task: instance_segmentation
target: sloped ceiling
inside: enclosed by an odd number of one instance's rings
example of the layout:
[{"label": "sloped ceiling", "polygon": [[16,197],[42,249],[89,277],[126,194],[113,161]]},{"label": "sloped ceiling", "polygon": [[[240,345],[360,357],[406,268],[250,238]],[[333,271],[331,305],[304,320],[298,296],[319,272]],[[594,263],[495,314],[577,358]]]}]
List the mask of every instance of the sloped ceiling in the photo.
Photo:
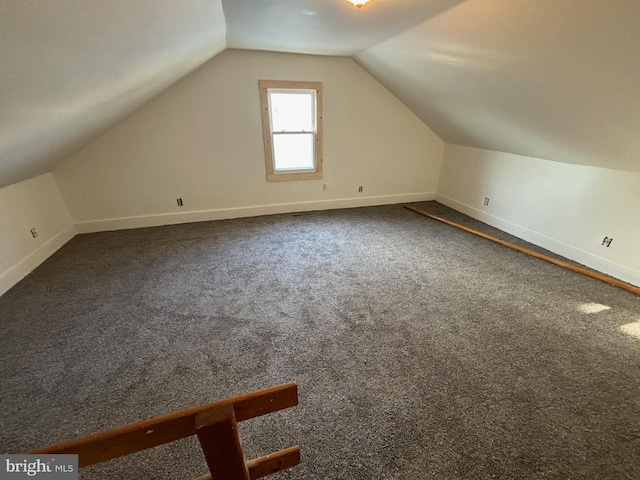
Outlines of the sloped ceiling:
[{"label": "sloped ceiling", "polygon": [[52,170],[77,150],[134,111],[140,105],[227,47],[302,53],[352,56],[447,142],[572,163],[640,172],[640,33],[640,1],[631,0],[374,0],[359,12],[344,0],[68,0],[61,2],[30,0],[1,0],[0,11],[0,187]]},{"label": "sloped ceiling", "polygon": [[93,138],[117,123],[156,94],[225,48],[226,25],[220,0],[69,0],[63,1],[19,0],[1,0],[0,8],[0,187],[49,171]]},{"label": "sloped ceiling", "polygon": [[222,0],[227,22],[227,38],[229,48],[276,51],[293,53],[350,56],[404,31],[465,0],[374,0],[359,11],[350,3],[344,0]]},{"label": "sloped ceiling", "polygon": [[356,55],[356,60],[391,91],[447,142],[489,149],[569,163],[591,165],[640,172],[640,2],[635,0],[467,0],[417,26]]}]

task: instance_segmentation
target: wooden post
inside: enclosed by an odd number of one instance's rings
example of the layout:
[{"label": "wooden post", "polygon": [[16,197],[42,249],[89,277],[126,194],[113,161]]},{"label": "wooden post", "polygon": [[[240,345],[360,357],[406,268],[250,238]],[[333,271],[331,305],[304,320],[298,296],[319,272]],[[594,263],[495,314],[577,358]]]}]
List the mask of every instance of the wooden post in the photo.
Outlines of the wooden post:
[{"label": "wooden post", "polygon": [[216,480],[249,480],[249,475],[239,437],[233,405],[228,405],[197,414],[195,420],[195,426],[197,435],[210,471]]},{"label": "wooden post", "polygon": [[[250,480],[255,480],[292,467],[300,464],[301,459],[299,446],[295,446],[251,460],[246,462]],[[195,480],[213,480],[212,474],[207,474]]]}]

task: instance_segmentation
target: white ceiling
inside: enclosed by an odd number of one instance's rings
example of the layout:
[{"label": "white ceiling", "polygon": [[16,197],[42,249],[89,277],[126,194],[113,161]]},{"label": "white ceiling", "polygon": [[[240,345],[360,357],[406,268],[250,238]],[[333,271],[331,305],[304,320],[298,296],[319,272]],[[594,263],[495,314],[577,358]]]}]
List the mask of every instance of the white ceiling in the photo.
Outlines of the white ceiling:
[{"label": "white ceiling", "polygon": [[221,0],[226,17],[228,47],[233,48],[327,55],[350,56],[406,30],[465,0],[374,0],[359,11],[351,4],[344,0]]},{"label": "white ceiling", "polygon": [[640,36],[640,0],[374,0],[359,12],[344,0],[69,0],[63,1],[1,0],[0,13],[0,187],[48,171],[152,97],[226,47],[318,54],[350,55],[397,96],[447,142],[509,152],[566,162],[640,171]]},{"label": "white ceiling", "polygon": [[358,62],[408,106],[428,125],[447,142],[571,163],[598,166],[640,172],[640,0],[467,0],[453,8],[356,56]]},{"label": "white ceiling", "polygon": [[92,139],[121,120],[153,96],[225,48],[225,20],[220,0],[76,0],[54,1],[32,0],[0,0],[0,187],[49,171]]}]

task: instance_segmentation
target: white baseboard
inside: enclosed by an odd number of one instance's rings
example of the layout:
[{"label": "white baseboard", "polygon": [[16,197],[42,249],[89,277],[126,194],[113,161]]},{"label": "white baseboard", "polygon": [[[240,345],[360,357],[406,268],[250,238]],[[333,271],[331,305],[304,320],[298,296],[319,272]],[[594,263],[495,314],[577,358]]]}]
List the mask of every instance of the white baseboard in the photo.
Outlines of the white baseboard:
[{"label": "white baseboard", "polygon": [[435,199],[435,192],[423,192],[419,193],[368,197],[362,197],[317,201],[263,205],[255,206],[168,213],[80,222],[76,223],[77,233],[89,233],[176,224],[237,218],[307,211],[337,209],[426,201]]},{"label": "white baseboard", "polygon": [[19,282],[76,235],[76,231],[75,226],[71,225],[47,241],[39,247],[10,268],[4,272],[0,274],[0,295],[2,295]]},{"label": "white baseboard", "polygon": [[577,262],[597,271],[601,272],[636,286],[640,286],[640,272],[614,262],[576,247],[554,239],[520,225],[490,214],[476,208],[440,194],[436,194],[435,200],[449,207],[533,244]]},{"label": "white baseboard", "polygon": [[317,210],[323,210],[405,203],[434,200],[522,239],[594,269],[640,287],[640,272],[608,260],[529,229],[443,195],[430,192],[421,193],[340,199],[321,201],[290,203],[163,214],[120,218],[83,222],[68,227],[53,237],[0,275],[0,296],[6,292],[51,256],[78,233],[87,233],[195,222]]}]

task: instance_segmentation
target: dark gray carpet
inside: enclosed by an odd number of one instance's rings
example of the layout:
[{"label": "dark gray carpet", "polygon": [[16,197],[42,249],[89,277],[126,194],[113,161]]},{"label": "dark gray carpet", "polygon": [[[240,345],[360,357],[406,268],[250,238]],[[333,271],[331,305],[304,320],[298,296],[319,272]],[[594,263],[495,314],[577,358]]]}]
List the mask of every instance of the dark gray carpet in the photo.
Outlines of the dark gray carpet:
[{"label": "dark gray carpet", "polygon": [[[0,452],[17,452],[289,381],[299,382],[300,406],[240,424],[247,456],[253,457],[299,443],[302,449],[302,465],[269,479],[640,479],[640,340],[620,331],[622,325],[640,321],[640,297],[522,254],[395,206],[387,206],[202,223],[77,236],[31,275],[0,298],[2,409],[0,413]],[[82,470],[82,479],[183,479],[205,473],[204,461],[194,440],[188,440]],[[598,313],[583,313],[580,307],[591,302],[611,307]],[[455,213],[431,202],[414,205],[441,214]]]}]

